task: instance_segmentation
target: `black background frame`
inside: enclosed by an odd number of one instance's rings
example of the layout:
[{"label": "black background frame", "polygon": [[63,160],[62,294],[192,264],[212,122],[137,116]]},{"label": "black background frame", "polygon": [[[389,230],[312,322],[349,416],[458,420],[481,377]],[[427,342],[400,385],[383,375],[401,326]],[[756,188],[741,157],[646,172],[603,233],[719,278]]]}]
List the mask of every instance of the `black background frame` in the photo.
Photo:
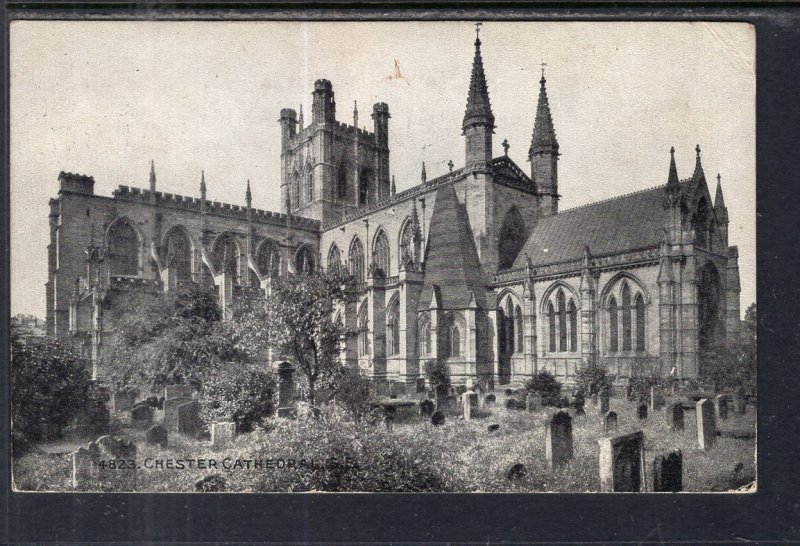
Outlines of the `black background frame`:
[{"label": "black background frame", "polygon": [[[4,244],[0,272],[0,378],[3,402],[0,406],[0,454],[2,544],[112,544],[376,543],[486,543],[665,542],[702,543],[781,542],[800,543],[800,360],[796,357],[800,332],[797,243],[800,208],[800,10],[797,3],[598,3],[375,3],[128,3],[13,2],[6,4],[3,37],[5,160],[0,206],[0,240]],[[758,363],[758,492],[753,494],[323,494],[122,494],[14,493],[10,491],[9,370],[9,177],[8,30],[11,19],[227,20],[232,19],[295,20],[586,20],[739,21],[756,25],[757,115],[757,247]]]}]

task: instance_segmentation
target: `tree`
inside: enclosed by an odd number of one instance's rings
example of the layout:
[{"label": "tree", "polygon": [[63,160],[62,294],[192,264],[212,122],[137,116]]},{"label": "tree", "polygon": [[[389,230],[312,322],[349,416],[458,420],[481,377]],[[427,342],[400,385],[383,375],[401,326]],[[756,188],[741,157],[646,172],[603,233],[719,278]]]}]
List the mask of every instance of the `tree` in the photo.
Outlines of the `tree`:
[{"label": "tree", "polygon": [[451,379],[449,367],[445,361],[437,359],[425,361],[424,370],[428,382],[435,392],[438,399],[447,396],[451,383]]},{"label": "tree", "polygon": [[606,367],[597,362],[592,363],[586,362],[576,369],[575,379],[577,388],[587,396],[599,394],[605,390],[610,391],[612,385],[614,380],[614,376],[608,375]]},{"label": "tree", "polygon": [[250,432],[258,422],[274,413],[274,396],[276,389],[276,383],[273,373],[261,365],[239,362],[223,363],[203,375],[203,384],[200,398],[200,416],[205,423],[216,421],[232,421],[236,423],[236,427],[239,432]]},{"label": "tree", "polygon": [[755,302],[746,310],[744,319],[741,324],[740,335],[738,339],[730,339],[722,341],[710,347],[701,355],[700,378],[708,387],[717,391],[735,391],[742,394],[755,394],[756,388],[757,342],[757,316]]},{"label": "tree", "polygon": [[366,377],[356,368],[345,367],[339,375],[335,382],[334,388],[336,402],[341,404],[352,414],[353,418],[357,421],[370,410],[370,402],[373,394],[371,381]]},{"label": "tree", "polygon": [[338,374],[342,371],[344,365],[339,358],[340,342],[350,333],[334,315],[338,308],[353,298],[351,278],[339,271],[324,272],[317,271],[272,280],[265,304],[257,302],[242,306],[234,318],[234,326],[238,333],[238,344],[250,353],[264,354],[270,347],[278,356],[292,360],[307,381],[309,402],[314,406],[316,394],[319,388],[331,387],[332,392]]},{"label": "tree", "polygon": [[545,405],[555,406],[559,403],[562,386],[552,374],[547,370],[542,370],[535,373],[531,379],[526,382],[526,390],[529,392],[539,393],[542,398],[542,403]]}]

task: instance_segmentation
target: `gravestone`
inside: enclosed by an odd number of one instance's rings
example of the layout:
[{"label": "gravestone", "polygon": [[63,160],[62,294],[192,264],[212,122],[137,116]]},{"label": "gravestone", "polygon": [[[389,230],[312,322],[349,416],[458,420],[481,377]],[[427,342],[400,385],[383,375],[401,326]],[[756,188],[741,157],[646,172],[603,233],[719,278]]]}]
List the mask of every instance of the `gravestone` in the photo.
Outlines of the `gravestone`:
[{"label": "gravestone", "polygon": [[426,390],[425,377],[421,377],[416,379],[415,383],[416,387],[416,392],[419,393],[424,393]]},{"label": "gravestone", "polygon": [[634,400],[634,390],[632,385],[627,385],[626,388],[626,398],[629,402]]},{"label": "gravestone", "polygon": [[293,376],[295,370],[291,363],[285,361],[278,364],[277,370],[278,372],[278,407],[281,408],[293,406],[294,387]]},{"label": "gravestone", "polygon": [[575,405],[575,413],[576,417],[585,416],[586,414],[585,409],[583,404],[579,404]]},{"label": "gravestone", "polygon": [[437,410],[431,416],[431,423],[435,426],[439,426],[444,424],[446,419],[444,412]]},{"label": "gravestone", "polygon": [[392,431],[397,412],[397,408],[393,405],[388,405],[383,407],[384,418],[384,422],[386,426],[387,430]]},{"label": "gravestone", "polygon": [[486,395],[485,400],[485,404],[488,405],[493,405],[496,401],[496,396],[494,393],[490,393]]},{"label": "gravestone", "polygon": [[614,437],[600,438],[598,442],[600,450],[599,459],[599,471],[601,488],[601,492],[641,492],[643,487],[642,472],[644,470],[643,449],[644,438],[642,430],[630,434]]},{"label": "gravestone", "polygon": [[530,392],[526,397],[526,410],[529,412],[535,412],[541,410],[542,406],[542,400],[541,393],[535,392]]},{"label": "gravestone", "polygon": [[704,451],[714,445],[716,438],[716,427],[715,414],[713,404],[710,400],[704,398],[696,403],[696,416],[698,443],[698,448]]},{"label": "gravestone", "polygon": [[719,420],[726,420],[728,415],[728,400],[727,395],[717,395],[714,397],[714,401],[715,417]]},{"label": "gravestone", "polygon": [[192,436],[196,436],[201,432],[202,424],[199,417],[199,405],[196,400],[192,400],[177,407],[177,431]]},{"label": "gravestone", "polygon": [[165,401],[172,399],[191,399],[193,395],[193,388],[189,385],[180,384],[176,385],[172,385],[165,387],[164,396]]},{"label": "gravestone", "polygon": [[209,475],[195,483],[195,492],[226,492],[226,481],[224,477],[220,475]]},{"label": "gravestone", "polygon": [[597,408],[599,401],[598,393],[593,393],[590,397],[590,403],[592,407]]},{"label": "gravestone", "polygon": [[145,440],[148,445],[158,445],[163,448],[168,447],[168,431],[161,425],[155,424],[146,431]]},{"label": "gravestone", "polygon": [[517,401],[513,398],[508,398],[506,401],[506,408],[510,410],[516,410],[518,407]]},{"label": "gravestone", "polygon": [[604,432],[607,434],[611,432],[616,432],[618,428],[618,417],[616,412],[612,411],[605,412],[604,421]]},{"label": "gravestone", "polygon": [[463,395],[464,404],[463,405],[463,410],[464,420],[469,421],[475,414],[478,408],[478,394],[472,391],[466,391]]},{"label": "gravestone", "polygon": [[516,463],[510,467],[506,474],[507,479],[511,481],[515,481],[519,480],[523,478],[527,475],[527,470],[524,464],[520,463]]},{"label": "gravestone", "polygon": [[610,395],[608,390],[604,389],[599,396],[599,400],[600,406],[599,411],[601,414],[605,414],[609,411],[610,407]]},{"label": "gravestone", "polygon": [[435,403],[431,400],[427,399],[420,402],[419,407],[419,416],[430,417],[435,410]]},{"label": "gravestone", "polygon": [[545,445],[546,457],[548,464],[551,468],[558,466],[572,459],[573,455],[572,417],[565,411],[557,411],[545,424]]},{"label": "gravestone", "polygon": [[77,489],[82,489],[93,484],[89,482],[110,482],[114,484],[114,489],[122,491],[134,491],[136,483],[136,454],[137,450],[136,445],[131,442],[115,436],[104,436],[84,447],[80,447],[77,451],[72,453],[72,488]]},{"label": "gravestone", "polygon": [[506,388],[504,392],[506,396],[513,396],[514,393],[512,389],[508,388]]},{"label": "gravestone", "polygon": [[236,436],[236,426],[234,422],[212,422],[211,429],[211,443],[214,448],[223,448],[230,444]]},{"label": "gravestone", "polygon": [[733,398],[733,410],[736,414],[741,415],[746,414],[746,410],[748,403],[747,397],[742,393],[737,393]]},{"label": "gravestone", "polygon": [[164,407],[163,414],[163,424],[168,431],[178,431],[178,407],[190,402],[192,398],[174,398],[172,399],[165,399],[163,406]]},{"label": "gravestone", "polygon": [[112,399],[113,411],[116,413],[127,411],[131,409],[135,403],[136,393],[128,391],[115,392]]},{"label": "gravestone", "polygon": [[648,416],[648,405],[642,402],[638,404],[637,411],[637,415],[640,420],[645,420]]},{"label": "gravestone", "polygon": [[492,424],[488,425],[487,430],[490,432],[495,432],[499,430],[500,426],[501,425],[494,423],[496,424]]},{"label": "gravestone", "polygon": [[667,418],[672,431],[684,430],[684,411],[683,404],[679,402],[673,403],[668,407]]},{"label": "gravestone", "polygon": [[680,492],[682,489],[682,452],[679,450],[670,453],[665,457],[662,455],[657,456],[653,462],[653,492]]},{"label": "gravestone", "polygon": [[131,426],[136,429],[142,430],[146,429],[152,425],[154,412],[153,408],[148,403],[141,403],[134,406],[131,410]]}]

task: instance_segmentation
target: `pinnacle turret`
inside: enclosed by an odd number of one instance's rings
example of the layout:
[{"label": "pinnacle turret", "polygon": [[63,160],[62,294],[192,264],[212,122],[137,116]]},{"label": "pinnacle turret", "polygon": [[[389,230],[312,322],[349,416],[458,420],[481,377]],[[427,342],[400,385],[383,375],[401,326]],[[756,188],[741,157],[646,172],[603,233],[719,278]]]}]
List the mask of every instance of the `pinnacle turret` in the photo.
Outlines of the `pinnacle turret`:
[{"label": "pinnacle turret", "polygon": [[155,161],[151,160],[151,168],[149,178],[150,191],[155,193],[156,189],[156,176],[154,166],[154,162]]},{"label": "pinnacle turret", "polygon": [[702,167],[701,160],[701,150],[699,144],[695,147],[696,153],[696,163],[695,170],[693,174],[693,180],[696,182],[701,180],[705,180],[704,172]]},{"label": "pinnacle turret", "polygon": [[671,147],[670,152],[670,156],[671,156],[669,169],[667,185],[667,192],[671,194],[675,194],[679,189],[679,180],[676,166],[675,157],[675,151],[674,147]]},{"label": "pinnacle turret", "polygon": [[543,73],[540,82],[540,88],[534,125],[531,144],[529,151],[529,161],[535,153],[544,152],[553,152],[557,153],[559,147],[554,128],[546,87],[546,80]]},{"label": "pinnacle turret", "polygon": [[485,125],[493,129],[495,119],[491,109],[489,95],[480,47],[481,43],[480,39],[476,36],[475,45],[475,52],[465,114],[462,127],[465,132],[468,127],[475,125]]}]

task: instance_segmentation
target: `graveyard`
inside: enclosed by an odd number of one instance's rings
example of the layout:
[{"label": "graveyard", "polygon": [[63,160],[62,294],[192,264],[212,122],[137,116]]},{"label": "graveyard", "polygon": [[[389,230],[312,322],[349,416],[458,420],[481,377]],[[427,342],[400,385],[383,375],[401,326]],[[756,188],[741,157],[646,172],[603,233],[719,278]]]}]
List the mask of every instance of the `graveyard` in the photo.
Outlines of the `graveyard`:
[{"label": "graveyard", "polygon": [[142,405],[111,412],[108,433],[99,438],[86,435],[67,437],[49,448],[42,446],[14,460],[14,489],[28,491],[247,492],[328,491],[471,492],[569,492],[662,491],[713,492],[755,490],[755,406],[743,408],[728,397],[696,400],[691,392],[665,392],[657,404],[628,400],[624,393],[595,401],[589,398],[583,407],[540,407],[540,400],[525,399],[524,392],[499,389],[493,393],[471,393],[451,399],[437,409],[421,395],[377,400],[373,411],[357,422],[333,403],[312,412],[301,403],[294,412],[266,419],[251,432],[237,434],[233,423],[214,423],[208,431],[196,420],[190,392],[173,391],[160,409]]}]

